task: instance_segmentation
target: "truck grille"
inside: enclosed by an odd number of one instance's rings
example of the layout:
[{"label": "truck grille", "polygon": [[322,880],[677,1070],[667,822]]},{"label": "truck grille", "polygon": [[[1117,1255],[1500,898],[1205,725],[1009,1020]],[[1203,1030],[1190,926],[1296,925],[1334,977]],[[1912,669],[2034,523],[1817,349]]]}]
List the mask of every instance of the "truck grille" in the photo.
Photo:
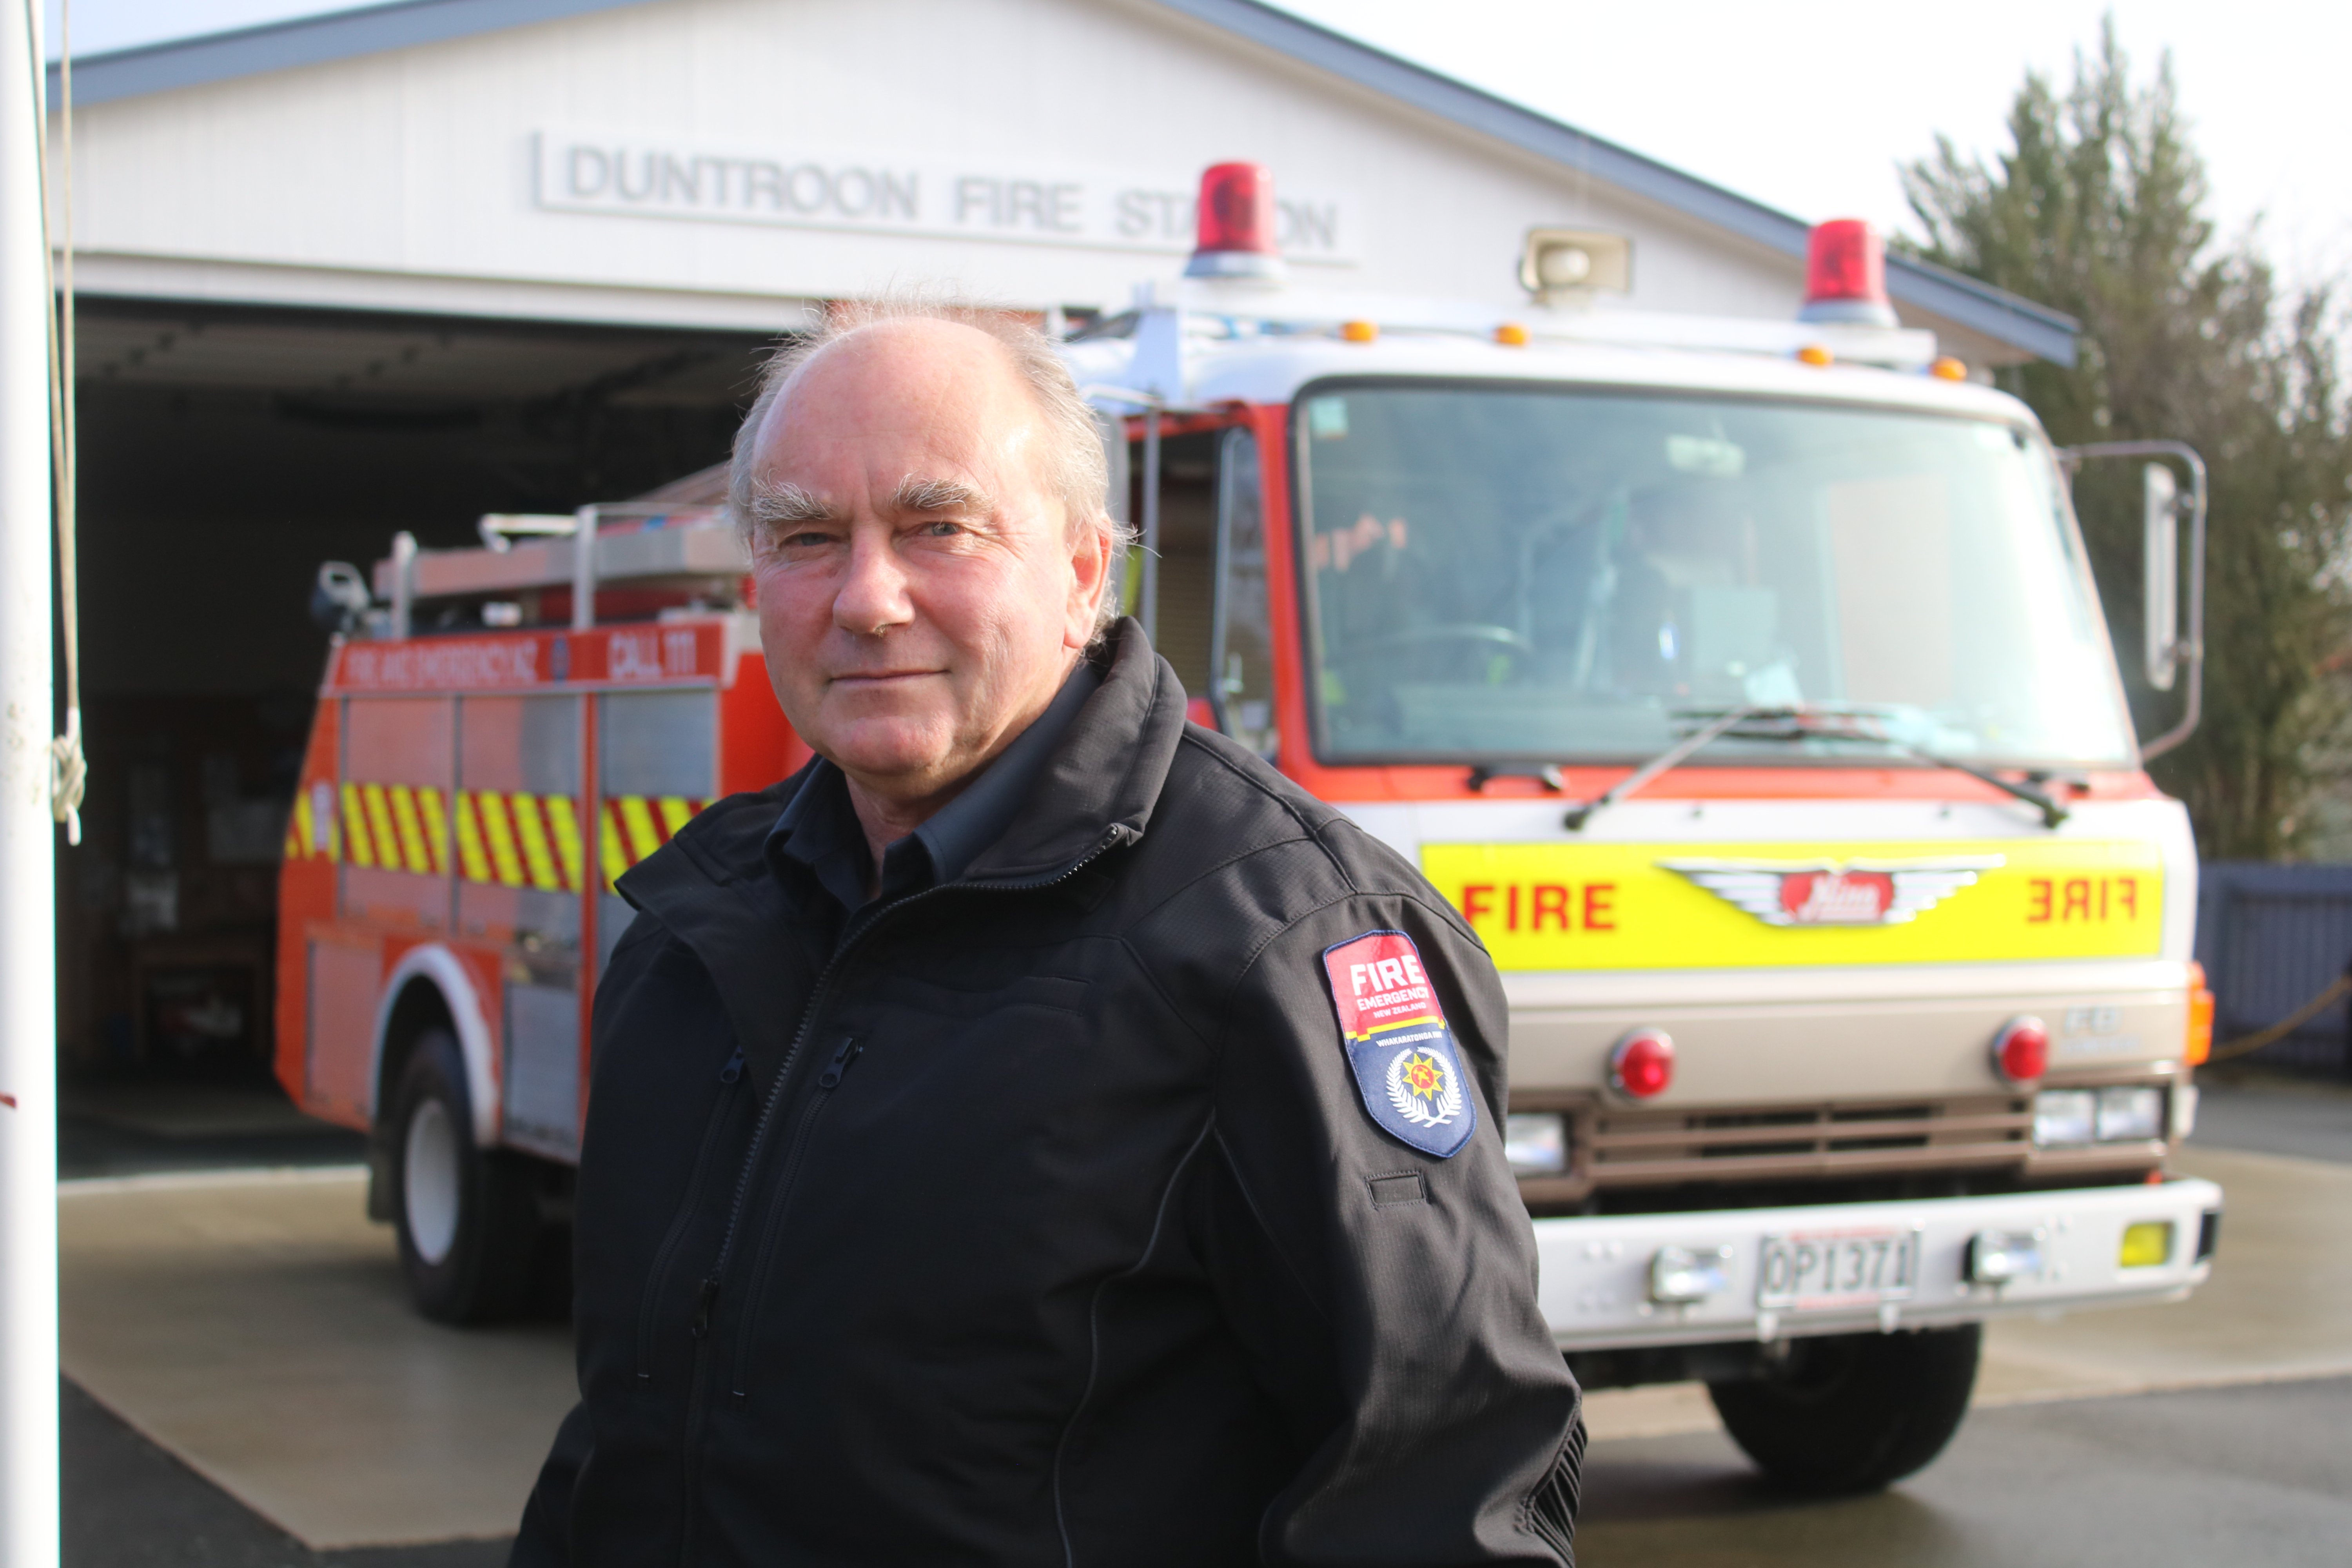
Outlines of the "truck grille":
[{"label": "truck grille", "polygon": [[1690,1112],[1597,1109],[1577,1134],[1589,1152],[1589,1178],[1594,1185],[1623,1186],[1686,1182],[1931,1170],[2021,1163],[2032,1151],[2030,1102],[2017,1096],[1984,1096],[1933,1101],[1864,1105],[1832,1104],[1735,1112]]}]

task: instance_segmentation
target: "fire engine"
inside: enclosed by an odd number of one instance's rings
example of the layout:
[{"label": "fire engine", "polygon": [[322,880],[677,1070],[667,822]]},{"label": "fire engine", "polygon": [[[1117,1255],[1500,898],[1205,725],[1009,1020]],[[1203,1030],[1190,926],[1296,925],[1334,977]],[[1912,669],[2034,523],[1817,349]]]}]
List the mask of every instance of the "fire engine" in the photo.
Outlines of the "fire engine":
[{"label": "fire engine", "polygon": [[[1814,230],[1803,312],[1791,321],[1664,316],[1620,307],[1632,247],[1602,233],[1532,230],[1512,307],[1312,294],[1283,280],[1265,171],[1230,163],[1205,175],[1192,262],[1064,342],[1142,538],[1125,593],[1192,692],[1194,711],[1407,856],[1480,934],[1513,1008],[1506,1147],[1538,1237],[1541,1310],[1587,1387],[1704,1380],[1730,1434],[1769,1475],[1814,1490],[1879,1486],[1932,1459],[1965,1414],[1985,1320],[2177,1299],[2208,1276],[2222,1194],[2166,1164],[2192,1123],[2211,1003],[2190,955],[2197,864],[2186,815],[2143,766],[2196,723],[2205,480],[2195,453],[2168,443],[2056,451],[2026,405],[1979,383],[1889,309],[1876,237],[1853,221]],[[455,1319],[508,1309],[563,1207],[588,1080],[586,1017],[599,961],[629,915],[612,881],[717,794],[768,784],[806,757],[770,697],[737,548],[718,508],[655,503],[484,522],[481,549],[419,552],[403,537],[372,582],[331,565],[320,592],[341,614],[286,849],[279,1073],[304,1108],[373,1134],[373,1213],[391,1219],[420,1306]],[[2161,736],[2137,739],[2068,493],[2080,463],[2144,458],[2147,681],[2182,691],[2187,717]]]}]

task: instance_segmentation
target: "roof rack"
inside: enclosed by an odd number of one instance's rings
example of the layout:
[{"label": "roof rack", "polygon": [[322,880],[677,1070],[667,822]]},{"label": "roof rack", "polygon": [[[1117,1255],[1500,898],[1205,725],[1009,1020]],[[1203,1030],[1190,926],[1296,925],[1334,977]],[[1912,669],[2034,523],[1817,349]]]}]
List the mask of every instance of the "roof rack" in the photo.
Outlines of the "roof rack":
[{"label": "roof rack", "polygon": [[[407,531],[395,536],[391,556],[373,564],[373,595],[392,606],[386,630],[394,638],[410,636],[415,607],[421,600],[477,599],[555,588],[571,589],[572,626],[583,630],[593,625],[597,584],[624,581],[648,587],[672,581],[684,587],[739,580],[749,565],[721,508],[634,501],[589,505],[572,514],[487,514],[478,522],[482,546],[422,550]],[[583,532],[593,538],[593,549],[579,548]]]},{"label": "roof rack", "polygon": [[1334,335],[1354,321],[1372,323],[1382,332],[1493,341],[1505,326],[1528,334],[1521,342],[1710,352],[1787,358],[1815,345],[1831,350],[1838,361],[1898,370],[1924,370],[1937,357],[1937,339],[1931,331],[1865,324],[1706,316],[1606,308],[1586,301],[1563,305],[1525,301],[1508,307],[1441,299],[1343,292],[1234,280],[1186,279],[1172,283],[1159,279],[1138,286],[1132,309],[1077,341],[1131,338],[1133,348],[1127,376],[1150,401],[1173,405],[1185,401],[1184,359],[1215,343]]}]

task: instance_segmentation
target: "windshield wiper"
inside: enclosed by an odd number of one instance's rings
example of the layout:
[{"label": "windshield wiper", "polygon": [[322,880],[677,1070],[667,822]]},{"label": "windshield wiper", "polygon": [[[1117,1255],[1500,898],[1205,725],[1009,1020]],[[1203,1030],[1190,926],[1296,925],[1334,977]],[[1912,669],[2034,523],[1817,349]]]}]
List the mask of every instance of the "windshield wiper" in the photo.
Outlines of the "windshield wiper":
[{"label": "windshield wiper", "polygon": [[1566,815],[1565,825],[1571,831],[1580,830],[1593,815],[1628,796],[1743,721],[1784,710],[1759,707],[1732,710],[1719,716],[1664,751],[1593,800],[1572,806]]},{"label": "windshield wiper", "polygon": [[1771,726],[1743,731],[1742,739],[1800,741],[1813,739],[1844,740],[1885,745],[1932,766],[1964,773],[2036,807],[2046,827],[2054,829],[2070,817],[2070,810],[2053,796],[2029,784],[2011,782],[1963,762],[1902,741],[1885,731],[1880,715],[1869,710],[1815,703],[1755,705],[1731,710],[1717,715],[1593,800],[1572,807],[1566,816],[1566,826],[1580,831],[1593,815],[1630,795],[1718,738],[1750,725]]}]

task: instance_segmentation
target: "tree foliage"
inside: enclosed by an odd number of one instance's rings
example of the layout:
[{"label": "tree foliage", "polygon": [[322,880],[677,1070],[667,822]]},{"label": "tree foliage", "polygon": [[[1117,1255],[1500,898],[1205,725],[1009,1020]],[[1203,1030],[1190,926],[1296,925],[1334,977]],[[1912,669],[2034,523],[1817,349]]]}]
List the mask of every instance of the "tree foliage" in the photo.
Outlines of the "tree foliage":
[{"label": "tree foliage", "polygon": [[[1991,164],[1959,154],[1948,139],[1901,174],[1930,259],[2074,315],[2084,328],[2074,367],[2036,363],[1999,372],[2000,383],[2032,406],[2058,444],[2173,437],[2197,447],[2212,472],[2204,722],[2189,742],[2152,764],[2159,782],[2188,802],[2204,854],[2213,858],[2282,858],[2309,841],[2313,804],[2352,724],[2352,700],[2329,668],[2352,644],[2352,604],[2343,576],[2352,533],[2352,428],[2336,356],[2343,323],[2325,289],[2291,295],[2280,288],[2252,234],[2223,246],[2206,216],[2207,181],[2178,104],[2168,55],[2147,86],[2136,86],[2110,17],[2095,55],[2077,54],[2070,87],[2029,73],[2008,118],[2013,148]],[[2141,570],[2137,464],[2086,467],[2076,494],[2087,542],[2142,734],[2153,735],[2178,716],[2179,695],[2150,691],[2139,672]]]}]

